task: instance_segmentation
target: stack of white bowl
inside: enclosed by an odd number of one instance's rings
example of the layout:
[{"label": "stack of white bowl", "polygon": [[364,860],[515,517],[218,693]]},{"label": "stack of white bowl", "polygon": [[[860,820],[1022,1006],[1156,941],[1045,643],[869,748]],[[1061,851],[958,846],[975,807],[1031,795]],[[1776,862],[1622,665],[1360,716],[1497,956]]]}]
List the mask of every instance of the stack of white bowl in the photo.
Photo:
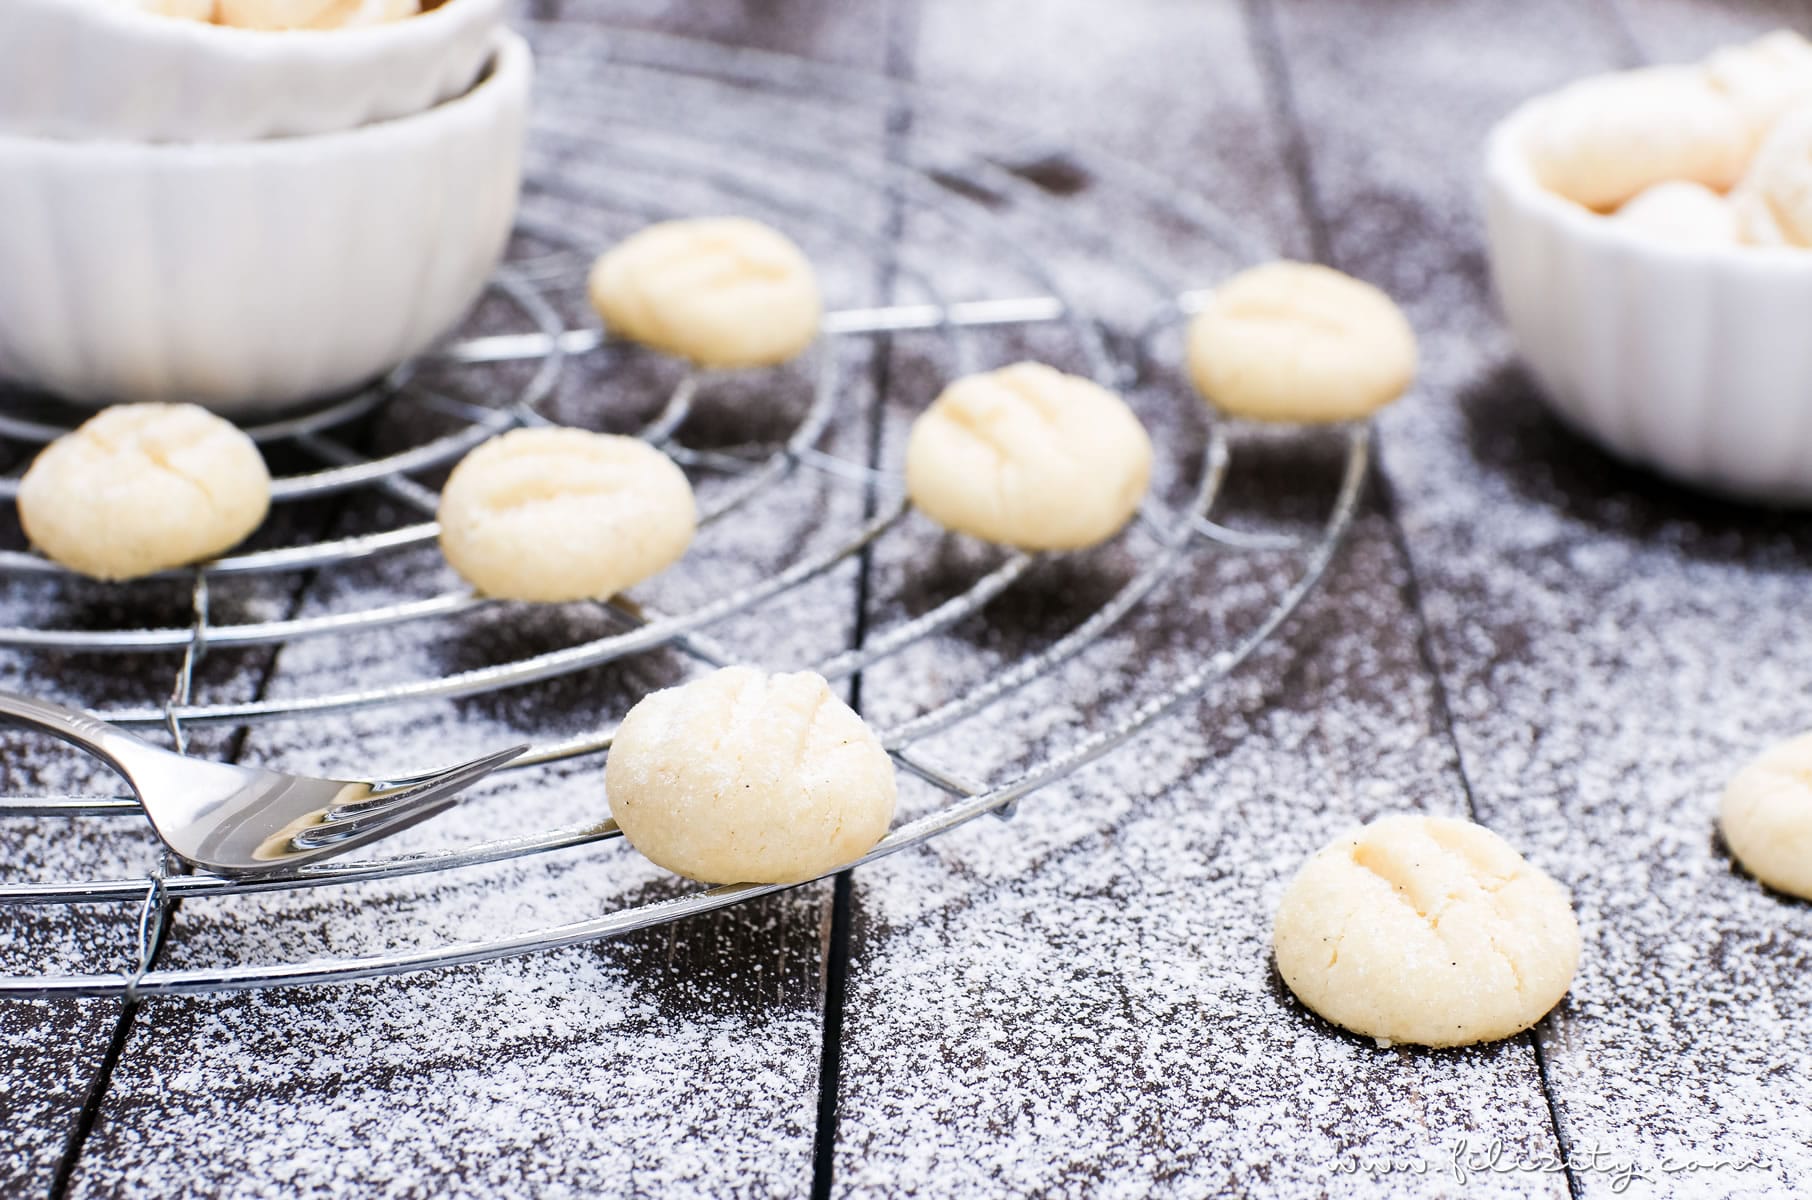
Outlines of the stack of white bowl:
[{"label": "stack of white bowl", "polygon": [[516,205],[532,63],[527,45],[502,25],[503,0],[455,0],[391,24],[324,32],[246,30],[157,16],[105,0],[0,0],[0,376],[86,404],[191,399],[231,416],[263,415],[368,382],[440,338],[474,302],[504,251]]}]

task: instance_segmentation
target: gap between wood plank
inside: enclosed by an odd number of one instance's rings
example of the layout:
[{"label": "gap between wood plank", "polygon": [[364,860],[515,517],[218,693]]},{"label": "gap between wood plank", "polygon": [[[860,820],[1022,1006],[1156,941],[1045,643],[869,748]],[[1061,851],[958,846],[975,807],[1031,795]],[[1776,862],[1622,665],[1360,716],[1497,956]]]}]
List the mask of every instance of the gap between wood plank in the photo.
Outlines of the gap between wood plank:
[{"label": "gap between wood plank", "polygon": [[1310,254],[1315,261],[1332,265],[1334,260],[1328,223],[1321,208],[1318,190],[1314,185],[1310,150],[1305,127],[1298,110],[1272,0],[1242,0],[1242,13],[1250,47],[1259,72],[1261,86],[1280,122],[1282,138],[1280,151],[1309,240]]},{"label": "gap between wood plank", "polygon": [[[97,1124],[101,1107],[145,1001],[126,999],[107,1048],[86,1093],[54,1173],[48,1193],[49,1200],[65,1200],[89,1138]],[[178,897],[164,906],[145,970],[154,970],[162,956],[182,901]],[[320,576],[321,568],[312,568],[303,573],[291,595],[282,619],[292,620],[299,616],[308,595]],[[253,690],[253,699],[264,699],[276,675],[284,645],[276,645],[272,650]],[[249,725],[235,729],[223,760],[234,764],[243,756],[249,739]],[[330,529],[344,518],[351,493],[339,497],[323,523],[323,529]],[[368,441],[371,426],[365,428]]]},{"label": "gap between wood plank", "polygon": [[[833,1195],[842,1066],[841,1049],[852,935],[853,872],[842,872],[835,878],[826,966],[818,1095],[810,1194],[813,1200],[828,1200]],[[872,391],[867,427],[866,465],[872,473],[879,468],[885,431],[885,403],[891,385],[893,334],[883,334],[874,339],[870,372]],[[911,47],[916,43],[918,0],[898,0],[888,7],[884,68],[887,79],[904,82],[913,78]],[[878,276],[879,295],[890,298],[898,280],[897,248],[905,232],[905,203],[890,189],[882,237],[893,250]],[[883,154],[889,164],[903,163],[913,121],[911,100],[903,97],[890,103],[885,124]],[[868,631],[873,545],[860,550],[855,593],[854,648],[862,648]],[[856,671],[850,681],[850,704],[859,715],[862,711],[863,671]],[[864,522],[874,519],[880,500],[872,483],[864,488]]]},{"label": "gap between wood plank", "polygon": [[[1276,14],[1276,0],[1242,0],[1245,23],[1264,89],[1284,125],[1283,152],[1315,260],[1337,270],[1339,263],[1314,176],[1312,151],[1296,100],[1295,89]],[[1429,680],[1434,717],[1449,745],[1470,819],[1479,821],[1475,797],[1442,674],[1435,655],[1419,577],[1400,518],[1396,494],[1385,469],[1380,447],[1372,477],[1391,539],[1405,571],[1404,599],[1413,616],[1418,657]],[[1535,1029],[1526,1031],[1553,1137],[1560,1155],[1569,1196],[1578,1200],[1584,1188],[1570,1161],[1569,1144],[1550,1081],[1547,1059]],[[1632,53],[1640,58],[1639,48],[1615,0],[1599,0]]]},{"label": "gap between wood plank", "polygon": [[[1480,820],[1474,790],[1459,741],[1448,693],[1434,650],[1432,632],[1425,615],[1421,585],[1401,522],[1396,492],[1387,475],[1380,469],[1373,478],[1388,524],[1391,541],[1402,562],[1406,578],[1404,594],[1415,620],[1418,656],[1429,679],[1434,715],[1452,751],[1468,814],[1476,824]],[[1524,1033],[1533,1054],[1544,1101],[1561,1158],[1569,1196],[1577,1200],[1583,1195],[1583,1186],[1571,1164],[1570,1141],[1566,1134],[1549,1079],[1547,1056],[1534,1026]]]}]

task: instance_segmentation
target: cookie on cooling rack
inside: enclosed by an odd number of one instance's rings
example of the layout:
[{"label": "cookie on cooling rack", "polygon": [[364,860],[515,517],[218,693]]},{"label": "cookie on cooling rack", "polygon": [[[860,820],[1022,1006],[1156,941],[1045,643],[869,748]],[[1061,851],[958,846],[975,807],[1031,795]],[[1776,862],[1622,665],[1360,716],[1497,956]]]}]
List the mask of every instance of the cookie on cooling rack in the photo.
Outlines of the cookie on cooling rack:
[{"label": "cookie on cooling rack", "polygon": [[589,277],[589,296],[611,335],[631,339],[711,367],[745,367],[778,364],[799,355],[816,338],[823,309],[815,273],[808,259],[794,243],[774,229],[748,218],[725,217],[665,221],[642,230],[599,257]]},{"label": "cookie on cooling rack", "polygon": [[270,506],[271,480],[265,462],[251,439],[225,419],[195,405],[145,403],[110,407],[48,445],[36,458],[20,483],[16,506],[27,538],[47,557],[84,575],[105,580],[126,580],[213,557],[241,541],[261,524]]},{"label": "cookie on cooling rack", "polygon": [[1315,854],[1290,883],[1276,915],[1273,937],[1278,972],[1305,1005],[1335,1024],[1385,1043],[1454,1046],[1505,1038],[1530,1027],[1560,1001],[1570,985],[1581,949],[1578,926],[1565,890],[1490,831],[1465,820],[1401,814],[1376,821]]},{"label": "cookie on cooling rack", "polygon": [[1365,418],[1402,395],[1414,379],[1418,353],[1413,331],[1400,309],[1380,289],[1324,266],[1280,260],[1242,272],[1220,286],[1190,324],[1187,339],[1188,368],[1196,388],[1211,405],[1228,415],[1271,422],[1322,423]]},{"label": "cookie on cooling rack", "polygon": [[1116,534],[1135,513],[1149,486],[1153,448],[1142,424],[1120,397],[1088,379],[1065,374],[1043,364],[1026,362],[960,379],[949,385],[913,424],[906,453],[906,483],[912,503],[944,527],[1000,544],[1031,550],[1079,549],[1097,544]]},{"label": "cookie on cooling rack", "polygon": [[1740,863],[1763,884],[1788,894],[1812,900],[1812,732],[1776,745],[1745,766],[1731,780],[1723,794],[1719,820],[1724,839]]},{"label": "cookie on cooling rack", "polygon": [[448,563],[479,591],[494,598],[552,603],[609,597],[664,570],[683,555],[696,531],[696,508],[689,481],[671,458],[639,439],[566,428],[535,428],[510,431],[476,448],[455,467],[443,489],[438,511],[440,545]]},{"label": "cookie on cooling rack", "polygon": [[613,816],[635,849],[665,868],[707,883],[792,883],[814,878],[862,856],[886,834],[897,799],[893,763],[872,731],[815,673],[772,674],[741,666],[724,668],[691,683],[647,695],[631,709],[616,732],[606,765],[606,787]]}]

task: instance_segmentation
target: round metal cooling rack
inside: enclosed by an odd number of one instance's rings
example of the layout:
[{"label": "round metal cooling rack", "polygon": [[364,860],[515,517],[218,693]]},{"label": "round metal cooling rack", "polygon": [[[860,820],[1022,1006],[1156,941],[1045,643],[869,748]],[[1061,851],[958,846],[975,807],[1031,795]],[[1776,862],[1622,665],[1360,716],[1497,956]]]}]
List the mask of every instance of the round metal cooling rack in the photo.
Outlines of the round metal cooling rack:
[{"label": "round metal cooling rack", "polygon": [[[705,631],[716,622],[755,611],[782,620],[786,595],[898,531],[908,508],[899,482],[879,465],[826,453],[827,433],[850,415],[835,342],[922,330],[950,375],[999,362],[976,339],[1035,329],[1060,334],[1074,363],[1109,386],[1130,387],[1195,301],[1188,290],[1261,256],[1221,213],[1132,165],[1066,146],[1060,163],[1133,200],[1164,235],[1141,249],[1126,230],[1075,223],[1061,191],[1033,169],[1053,153],[983,114],[873,76],[652,35],[534,25],[540,63],[536,119],[518,239],[482,313],[445,347],[360,393],[306,415],[249,429],[255,440],[318,466],[278,479],[273,498],[282,504],[356,490],[380,490],[419,520],[341,539],[246,551],[175,576],[191,581],[191,619],[180,627],[137,629],[0,628],[0,645],[24,650],[182,654],[170,692],[160,703],[97,714],[121,723],[165,726],[180,749],[192,725],[234,725],[484,694],[562,676],[650,650],[671,649],[706,667],[736,659]],[[812,472],[865,490],[871,514],[844,538],[757,582],[682,612],[663,613],[618,597],[605,608],[618,627],[602,638],[492,666],[372,688],[234,703],[196,703],[193,670],[208,648],[271,645],[392,626],[432,626],[492,604],[463,590],[360,609],[241,624],[213,622],[210,596],[245,577],[335,569],[434,541],[435,493],[417,480],[506,428],[548,422],[543,410],[577,359],[619,351],[560,305],[578,295],[598,238],[581,232],[608,217],[623,226],[717,208],[775,211],[884,266],[891,302],[826,314],[824,347],[813,354],[811,399],[793,432],[777,445],[695,448],[679,436],[706,376],[685,374],[641,433],[694,473],[721,477],[701,523],[732,520],[767,490]],[[1189,703],[1247,661],[1283,624],[1324,574],[1355,514],[1370,454],[1370,427],[1349,427],[1339,492],[1314,534],[1241,533],[1212,519],[1232,456],[1226,427],[1211,420],[1196,472],[1174,507],[1149,499],[1139,517],[1156,549],[1103,605],[1060,637],[958,696],[880,732],[897,765],[949,795],[945,805],[895,829],[856,866],[915,846],[988,813],[1007,815],[1021,798],[1103,756]],[[618,935],[780,890],[776,885],[728,885],[506,936],[356,957],[154,970],[162,913],[176,900],[339,885],[477,866],[616,838],[608,821],[439,851],[310,866],[281,877],[239,880],[160,869],[142,877],[31,882],[0,886],[0,903],[15,905],[137,904],[133,971],[0,978],[0,994],[29,997],[161,995],[352,980],[505,957]],[[1293,556],[1294,570],[1253,624],[1165,689],[1004,780],[968,780],[921,752],[923,738],[973,719],[1088,650],[1199,552],[1267,550]],[[1037,556],[1015,552],[951,598],[818,663],[770,664],[846,678],[974,615],[1033,567]],[[898,249],[915,222],[987,248],[994,261],[1037,288],[980,298],[950,299],[942,276]],[[383,407],[420,406],[453,429],[380,458],[361,458],[339,432]],[[136,814],[132,798],[0,797],[0,816]],[[525,363],[515,384],[480,403],[451,394],[427,376]],[[610,729],[536,748],[506,769],[520,772],[609,750]],[[60,435],[76,417],[48,409],[40,420],[0,414],[0,437],[29,446]],[[1111,286],[1084,294],[1056,265],[1065,256],[1109,270]],[[62,569],[26,551],[0,552],[0,574],[60,577]]]}]

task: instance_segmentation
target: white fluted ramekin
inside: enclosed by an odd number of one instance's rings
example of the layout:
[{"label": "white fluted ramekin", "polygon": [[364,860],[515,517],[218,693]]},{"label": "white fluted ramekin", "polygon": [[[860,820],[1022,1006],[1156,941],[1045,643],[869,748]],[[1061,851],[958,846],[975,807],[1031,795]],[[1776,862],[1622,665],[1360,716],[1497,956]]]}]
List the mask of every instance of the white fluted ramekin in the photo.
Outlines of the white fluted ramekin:
[{"label": "white fluted ramekin", "polygon": [[1487,236],[1496,293],[1518,347],[1550,404],[1564,420],[1620,456],[1716,493],[1775,503],[1812,504],[1812,250],[1781,247],[1676,245],[1631,230],[1548,192],[1536,182],[1522,148],[1531,110],[1526,106],[1505,119],[1491,134],[1486,161]]},{"label": "white fluted ramekin", "polygon": [[509,235],[517,198],[532,65],[529,49],[517,35],[499,31],[489,72],[469,93],[421,114],[337,134],[230,145],[139,145],[0,137],[0,375],[86,404],[186,398],[236,418],[261,416],[371,380],[431,344],[469,309],[494,269]]},{"label": "white fluted ramekin", "polygon": [[425,110],[468,89],[483,65],[501,18],[503,0],[453,0],[418,16],[370,27],[331,31],[266,31],[239,29],[167,17],[99,0],[0,0],[0,133],[66,139],[226,142],[337,131]]}]

